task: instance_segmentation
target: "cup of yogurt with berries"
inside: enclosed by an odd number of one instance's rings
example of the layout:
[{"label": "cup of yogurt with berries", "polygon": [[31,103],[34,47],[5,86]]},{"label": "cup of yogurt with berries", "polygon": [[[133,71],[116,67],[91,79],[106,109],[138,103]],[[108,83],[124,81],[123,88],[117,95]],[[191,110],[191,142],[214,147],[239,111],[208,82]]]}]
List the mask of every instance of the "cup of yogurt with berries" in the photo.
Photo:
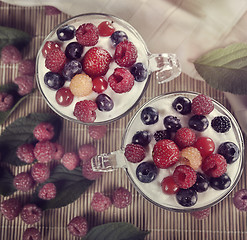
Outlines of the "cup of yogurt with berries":
[{"label": "cup of yogurt with berries", "polygon": [[108,154],[102,154],[92,158],[92,166],[95,171],[111,171],[120,168],[124,168],[129,178],[140,193],[148,200],[156,205],[169,210],[190,212],[205,209],[216,204],[225,198],[234,188],[238,182],[243,169],[244,140],[239,125],[231,113],[222,105],[208,96],[192,92],[175,92],[156,97],[147,102],[137,111],[128,124],[123,139],[121,149]]},{"label": "cup of yogurt with berries", "polygon": [[57,26],[45,39],[38,53],[36,61],[36,74],[37,84],[39,89],[49,106],[58,114],[68,120],[89,125],[94,124],[98,125],[105,124],[118,119],[122,117],[136,105],[148,86],[151,73],[154,72],[158,83],[172,80],[181,73],[180,64],[175,54],[150,54],[144,41],[137,31],[129,24],[123,20],[111,15],[93,14],[85,14],[73,17]]}]

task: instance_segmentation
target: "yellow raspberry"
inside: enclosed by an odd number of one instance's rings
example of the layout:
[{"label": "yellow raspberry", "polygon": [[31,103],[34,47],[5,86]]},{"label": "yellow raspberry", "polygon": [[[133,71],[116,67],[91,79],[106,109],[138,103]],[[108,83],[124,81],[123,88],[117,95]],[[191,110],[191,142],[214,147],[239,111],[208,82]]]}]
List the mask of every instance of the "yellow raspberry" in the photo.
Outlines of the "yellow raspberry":
[{"label": "yellow raspberry", "polygon": [[69,86],[71,91],[73,95],[79,97],[83,97],[89,95],[93,91],[92,89],[93,85],[92,80],[89,76],[83,73],[84,74],[78,74],[76,75],[71,79],[70,86]]},{"label": "yellow raspberry", "polygon": [[181,160],[180,160],[182,163],[191,167],[195,170],[196,170],[201,166],[202,162],[202,158],[200,152],[197,148],[193,147],[186,147],[188,148],[184,148],[181,152]]}]

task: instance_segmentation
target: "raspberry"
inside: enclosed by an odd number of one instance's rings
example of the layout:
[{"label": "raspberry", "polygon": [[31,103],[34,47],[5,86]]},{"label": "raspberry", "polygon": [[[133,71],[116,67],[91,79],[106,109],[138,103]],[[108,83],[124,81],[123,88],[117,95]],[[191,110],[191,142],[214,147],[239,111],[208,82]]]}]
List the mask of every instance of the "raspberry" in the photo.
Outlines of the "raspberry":
[{"label": "raspberry", "polygon": [[42,163],[46,163],[50,162],[53,158],[53,156],[55,152],[55,147],[53,143],[49,141],[42,141],[37,143],[34,148],[34,154],[38,162]]},{"label": "raspberry", "polygon": [[14,177],[13,182],[13,184],[16,189],[21,191],[26,192],[33,188],[34,184],[33,178],[32,178],[31,174],[26,172],[23,172],[18,174]]},{"label": "raspberry", "polygon": [[55,160],[61,160],[62,156],[64,155],[64,151],[65,151],[63,146],[62,145],[58,143],[54,143],[55,151],[52,158]]},{"label": "raspberry", "polygon": [[19,146],[18,147],[16,153],[17,157],[22,161],[27,163],[31,163],[35,160],[34,151],[33,153],[34,149],[34,146],[31,144],[23,144]]},{"label": "raspberry", "polygon": [[47,41],[42,49],[42,53],[45,58],[46,58],[47,54],[51,51],[55,49],[60,49],[60,47],[59,43],[58,43],[51,41]]},{"label": "raspberry", "polygon": [[83,162],[89,160],[93,157],[97,155],[97,150],[93,145],[89,144],[84,144],[79,147],[78,153],[79,157]]},{"label": "raspberry", "polygon": [[134,84],[134,77],[130,72],[128,69],[120,68],[116,68],[113,73],[108,79],[108,82],[111,88],[117,93],[122,93],[129,92],[132,88]]},{"label": "raspberry", "polygon": [[42,210],[34,204],[26,204],[23,208],[21,212],[21,219],[27,224],[34,224],[39,221],[41,220],[42,214]]},{"label": "raspberry", "polygon": [[126,189],[122,187],[117,188],[113,193],[112,200],[114,206],[118,208],[124,208],[131,204],[132,200],[132,196],[130,192]]},{"label": "raspberry", "polygon": [[211,209],[209,208],[207,208],[202,210],[196,211],[191,212],[191,215],[195,218],[199,220],[202,220],[206,218],[210,215]]},{"label": "raspberry", "polygon": [[213,111],[214,107],[214,105],[211,98],[210,97],[203,94],[200,94],[192,100],[191,109],[192,113],[196,115],[205,115],[209,114]]},{"label": "raspberry", "polygon": [[174,141],[168,139],[164,139],[159,141],[154,145],[152,156],[153,154],[153,160],[155,164],[158,168],[162,168],[164,169],[168,168],[176,163],[179,159],[179,150],[177,146],[174,142]]},{"label": "raspberry", "polygon": [[53,15],[57,15],[61,13],[61,11],[55,7],[53,6],[45,6],[45,15],[49,16]]},{"label": "raspberry", "polygon": [[35,72],[35,61],[29,59],[27,60],[22,60],[19,64],[18,69],[18,73],[21,75],[28,75],[33,76]]},{"label": "raspberry", "polygon": [[88,230],[88,224],[85,218],[80,216],[77,216],[71,220],[67,226],[67,228],[72,235],[78,237],[83,237],[87,234]]},{"label": "raspberry", "polygon": [[146,153],[145,152],[145,148],[142,146],[138,144],[127,144],[125,148],[125,150],[124,154],[126,158],[129,162],[137,163],[142,161],[145,157]]},{"label": "raspberry", "polygon": [[36,182],[41,183],[45,182],[50,176],[50,169],[46,164],[42,163],[37,163],[33,165],[31,169],[31,174],[33,178]]},{"label": "raspberry", "polygon": [[55,198],[56,196],[56,187],[54,183],[48,183],[46,184],[40,189],[38,194],[39,198],[43,199],[44,200],[50,200]]},{"label": "raspberry", "polygon": [[107,131],[107,126],[105,125],[95,126],[97,125],[90,125],[89,127],[88,125],[88,130],[90,137],[91,137],[96,140],[98,140],[104,137]]},{"label": "raspberry", "polygon": [[6,219],[11,221],[12,220],[18,216],[21,211],[21,203],[15,198],[11,198],[6,200],[5,200],[1,202],[0,206],[0,210],[2,214]]},{"label": "raspberry", "polygon": [[92,93],[93,84],[92,80],[88,75],[84,74],[76,74],[71,80],[69,87],[73,95],[79,97],[83,97],[88,95],[91,93]]},{"label": "raspberry", "polygon": [[64,154],[61,160],[61,162],[64,166],[65,167],[69,170],[74,170],[79,164],[80,160],[77,154],[72,152],[69,152]]},{"label": "raspberry", "polygon": [[233,203],[236,208],[241,211],[247,211],[247,191],[246,189],[242,189],[238,191],[234,194],[233,201]]},{"label": "raspberry", "polygon": [[155,132],[153,136],[154,136],[154,139],[158,142],[160,140],[166,139],[170,139],[171,138],[171,134],[170,131],[166,130],[159,130]]},{"label": "raspberry", "polygon": [[95,180],[101,177],[102,176],[102,172],[97,172],[93,171],[91,163],[91,159],[87,159],[89,160],[84,160],[82,163],[82,175],[86,178],[90,180]]},{"label": "raspberry", "polygon": [[211,121],[211,125],[214,130],[219,133],[223,133],[228,132],[231,127],[231,124],[229,119],[225,116],[218,116],[216,117]]},{"label": "raspberry", "polygon": [[197,148],[193,147],[187,147],[182,150],[180,154],[181,156],[181,161],[182,163],[191,167],[195,170],[196,170],[201,166],[202,162],[202,157],[199,150]]},{"label": "raspberry", "polygon": [[175,182],[179,187],[183,189],[187,189],[193,186],[196,182],[197,175],[196,174],[195,170],[189,166],[185,165],[180,165],[176,167],[173,173],[173,177]]},{"label": "raspberry", "polygon": [[210,176],[211,177],[215,177],[213,178],[219,177],[224,174],[227,170],[227,164],[226,160],[222,155],[218,154],[213,154],[204,159],[202,165],[202,169],[206,175]]},{"label": "raspberry", "polygon": [[98,29],[94,24],[90,23],[86,23],[81,25],[80,25],[78,29],[76,31],[76,39],[78,42],[79,43],[84,46],[93,46],[97,44],[99,38],[99,34]]},{"label": "raspberry", "polygon": [[91,202],[91,206],[93,209],[93,210],[98,212],[102,212],[106,210],[111,206],[111,202],[110,198],[105,196],[104,194],[97,192],[96,192],[93,197]]},{"label": "raspberry", "polygon": [[34,128],[33,133],[34,137],[39,141],[47,141],[51,140],[54,136],[54,126],[50,123],[46,122],[42,122],[40,123]]},{"label": "raspberry", "polygon": [[21,75],[23,76],[19,76],[14,79],[13,82],[18,85],[18,93],[22,96],[29,94],[33,90],[34,86],[34,78],[33,76],[25,75]]},{"label": "raspberry", "polygon": [[57,48],[54,49],[48,52],[45,61],[45,65],[50,71],[54,72],[58,72],[62,70],[64,66],[66,61],[66,57],[64,53],[61,49]]},{"label": "raspberry", "polygon": [[28,228],[24,231],[23,236],[23,240],[41,240],[41,235],[38,229],[31,227],[32,228]]},{"label": "raspberry", "polygon": [[83,122],[85,122],[90,123],[95,121],[96,117],[97,104],[94,101],[90,100],[84,100],[76,103],[73,114],[79,120]]},{"label": "raspberry", "polygon": [[174,142],[181,148],[189,147],[190,146],[194,144],[196,140],[196,136],[194,131],[189,128],[183,127],[185,128],[182,128],[178,129],[176,133],[174,138]]},{"label": "raspberry", "polygon": [[137,50],[134,44],[131,42],[127,40],[124,40],[126,41],[121,42],[116,46],[114,58],[116,63],[120,66],[123,67],[130,67],[136,62],[137,56]]},{"label": "raspberry", "polygon": [[3,47],[1,53],[1,60],[2,60],[4,64],[15,64],[21,61],[22,60],[22,56],[20,52],[15,46],[11,45],[7,45]]},{"label": "raspberry", "polygon": [[10,109],[13,105],[14,103],[14,99],[13,95],[3,92],[1,92],[0,95],[0,111],[6,111]]}]

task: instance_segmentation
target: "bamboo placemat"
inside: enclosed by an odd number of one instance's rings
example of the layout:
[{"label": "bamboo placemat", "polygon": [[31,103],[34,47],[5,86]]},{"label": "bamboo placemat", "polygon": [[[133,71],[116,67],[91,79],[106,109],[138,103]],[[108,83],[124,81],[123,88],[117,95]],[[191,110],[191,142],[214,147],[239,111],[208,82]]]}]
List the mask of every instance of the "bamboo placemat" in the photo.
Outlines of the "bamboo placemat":
[{"label": "bamboo placemat", "polygon": [[[246,187],[247,180],[245,170],[235,190],[224,200],[215,206],[211,208],[211,214],[207,219],[200,221],[193,218],[190,214],[182,213],[178,213],[167,211],[153,205],[143,198],[134,188],[128,179],[124,171],[118,170],[115,172],[104,174],[102,178],[98,179],[79,199],[65,207],[58,209],[45,211],[41,221],[33,226],[38,228],[42,234],[42,239],[57,240],[75,239],[67,231],[66,226],[70,220],[75,216],[81,215],[86,217],[90,227],[105,223],[119,221],[128,222],[143,230],[148,230],[152,232],[145,238],[151,240],[160,240],[164,239],[171,240],[179,239],[198,240],[218,239],[225,240],[234,240],[247,239],[247,226],[246,213],[238,211],[233,205],[232,197],[236,191]],[[146,100],[163,93],[184,90],[200,92],[209,95],[224,105],[230,110],[231,109],[222,92],[217,91],[209,86],[204,82],[198,81],[191,78],[183,73],[180,77],[166,84],[158,85],[152,78],[148,88],[138,106],[125,117],[113,123],[109,124],[107,134],[104,138],[98,141],[92,140],[88,135],[86,126],[73,123],[63,120],[63,128],[58,142],[64,145],[66,151],[76,151],[81,144],[90,143],[97,147],[98,153],[109,152],[116,150],[120,148],[122,135],[126,125],[137,108],[141,106]],[[27,59],[34,59],[42,42],[45,37],[55,26],[70,17],[63,13],[57,15],[49,16],[45,15],[45,7],[21,7],[10,5],[0,2],[0,25],[20,29],[29,33],[32,37],[30,44],[24,49],[23,57]],[[133,202],[128,208],[120,210],[113,207],[102,213],[96,213],[90,207],[90,202],[94,192],[103,192],[110,197],[114,189],[121,186],[125,187],[132,192]],[[33,112],[51,112],[38,90],[27,99],[11,116],[0,128],[1,132],[11,123],[17,119]],[[28,226],[21,221],[20,217],[9,223],[4,217],[0,216],[0,239],[5,240],[12,240],[22,239],[23,232]],[[0,66],[0,77],[1,85],[10,82],[17,76],[17,65],[4,65],[1,61]],[[11,167],[14,175],[31,167],[29,165],[24,167]],[[12,196],[17,196],[22,201],[28,199],[29,194],[21,194],[17,192]],[[1,196],[0,200],[8,199]]]}]

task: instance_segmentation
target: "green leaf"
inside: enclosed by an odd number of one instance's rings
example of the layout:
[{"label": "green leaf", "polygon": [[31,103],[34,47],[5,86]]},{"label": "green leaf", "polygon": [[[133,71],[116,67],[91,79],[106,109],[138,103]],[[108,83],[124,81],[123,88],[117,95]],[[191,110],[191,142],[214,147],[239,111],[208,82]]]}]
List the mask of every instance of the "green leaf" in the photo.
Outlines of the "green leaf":
[{"label": "green leaf", "polygon": [[229,92],[236,94],[247,94],[247,44],[243,43],[235,43],[223,48],[216,49],[209,52],[197,59],[194,63],[195,67],[197,71],[205,81],[213,87],[222,91]]},{"label": "green leaf", "polygon": [[137,228],[131,224],[127,223],[120,222],[116,222],[114,223],[109,223],[97,226],[91,229],[88,233],[83,239],[84,240],[103,240],[107,239],[116,240],[143,240],[148,233],[150,232],[146,231],[141,231]]},{"label": "green leaf", "polygon": [[31,38],[29,34],[20,30],[13,28],[6,27],[0,26],[0,50],[6,45],[14,45],[20,50],[30,42]]},{"label": "green leaf", "polygon": [[13,194],[16,190],[13,184],[13,181],[14,177],[10,171],[5,167],[0,167],[0,194],[4,196],[9,196]]},{"label": "green leaf", "polygon": [[19,166],[27,164],[19,160],[16,155],[16,151],[17,147],[25,143],[35,143],[36,141],[33,135],[33,128],[41,122],[49,122],[53,124],[55,133],[54,137],[51,141],[55,141],[58,139],[62,124],[61,118],[54,114],[35,113],[27,115],[26,117],[20,118],[8,126],[3,132],[0,137],[0,149],[2,156],[0,161],[8,163],[12,165]]},{"label": "green leaf", "polygon": [[[79,167],[71,171],[66,168],[62,164],[56,166],[51,175],[49,179],[44,183],[39,186],[33,196],[32,202],[36,204],[44,210],[48,209],[59,208],[67,205],[73,202],[81,196],[94,181],[89,180],[83,177],[81,168]],[[48,201],[38,198],[38,192],[41,187],[45,184],[51,182],[55,184],[57,191],[56,197],[53,199]]]}]

